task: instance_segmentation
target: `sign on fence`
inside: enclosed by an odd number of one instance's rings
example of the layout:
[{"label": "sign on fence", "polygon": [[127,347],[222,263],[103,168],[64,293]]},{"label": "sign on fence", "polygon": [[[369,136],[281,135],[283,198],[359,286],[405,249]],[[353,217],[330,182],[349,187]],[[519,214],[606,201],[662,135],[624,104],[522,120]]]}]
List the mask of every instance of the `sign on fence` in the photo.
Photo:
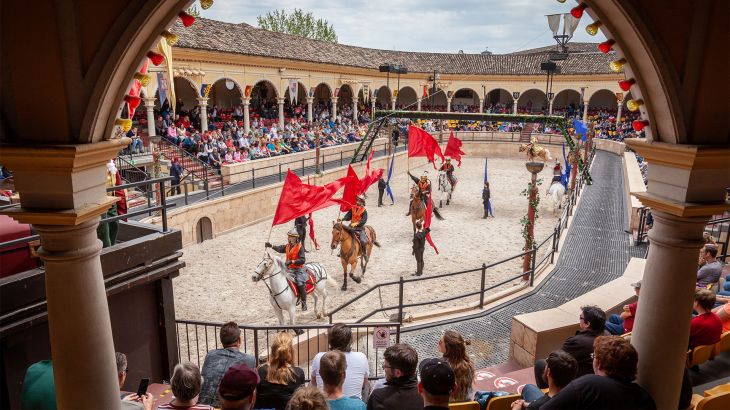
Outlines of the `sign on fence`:
[{"label": "sign on fence", "polygon": [[386,348],[390,346],[390,329],[387,327],[375,327],[373,331],[373,347],[377,349],[378,348]]}]

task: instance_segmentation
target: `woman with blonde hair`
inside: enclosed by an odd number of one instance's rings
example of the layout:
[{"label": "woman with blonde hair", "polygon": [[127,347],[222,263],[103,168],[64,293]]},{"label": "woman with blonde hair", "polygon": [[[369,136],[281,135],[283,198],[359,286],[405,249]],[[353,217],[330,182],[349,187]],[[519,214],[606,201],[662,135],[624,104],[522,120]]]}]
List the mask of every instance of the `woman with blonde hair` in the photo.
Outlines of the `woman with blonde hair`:
[{"label": "woman with blonde hair", "polygon": [[260,381],[257,387],[255,409],[271,409],[284,410],[287,404],[294,393],[305,381],[304,371],[300,368],[294,366],[294,351],[292,343],[292,336],[286,332],[280,332],[274,337],[267,363],[260,366],[258,370]]},{"label": "woman with blonde hair", "polygon": [[469,343],[465,341],[459,333],[453,330],[447,330],[439,341],[438,350],[443,354],[443,358],[448,361],[455,375],[456,381],[456,389],[452,396],[452,401],[466,401],[471,400],[473,395],[472,386],[474,378],[475,368],[466,352],[466,347]]}]

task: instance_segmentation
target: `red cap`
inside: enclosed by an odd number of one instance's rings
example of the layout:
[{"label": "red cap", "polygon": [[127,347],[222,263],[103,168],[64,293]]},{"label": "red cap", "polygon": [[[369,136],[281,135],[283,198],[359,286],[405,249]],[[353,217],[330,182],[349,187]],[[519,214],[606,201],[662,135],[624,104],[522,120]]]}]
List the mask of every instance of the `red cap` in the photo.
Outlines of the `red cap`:
[{"label": "red cap", "polygon": [[248,397],[252,394],[260,380],[259,375],[253,370],[248,367],[243,363],[239,363],[230,367],[221,380],[218,391],[221,397],[227,400],[235,401],[244,399]]}]

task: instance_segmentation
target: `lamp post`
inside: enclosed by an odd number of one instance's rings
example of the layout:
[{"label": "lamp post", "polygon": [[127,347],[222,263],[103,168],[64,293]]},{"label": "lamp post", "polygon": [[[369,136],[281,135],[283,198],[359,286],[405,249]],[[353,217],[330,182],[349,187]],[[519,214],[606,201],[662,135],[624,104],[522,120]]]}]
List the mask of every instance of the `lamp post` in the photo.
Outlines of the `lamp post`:
[{"label": "lamp post", "polygon": [[433,82],[431,96],[431,110],[433,111],[435,110],[434,105],[435,107],[435,95],[437,87],[437,81],[440,77],[438,70],[434,70],[433,75],[428,79]]}]

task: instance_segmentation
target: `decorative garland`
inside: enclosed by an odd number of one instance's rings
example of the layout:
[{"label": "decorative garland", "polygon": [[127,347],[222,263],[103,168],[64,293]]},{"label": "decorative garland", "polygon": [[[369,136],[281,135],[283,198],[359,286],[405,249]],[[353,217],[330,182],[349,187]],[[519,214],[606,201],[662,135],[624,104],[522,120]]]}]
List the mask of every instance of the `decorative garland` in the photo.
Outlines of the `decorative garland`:
[{"label": "decorative garland", "polygon": [[[520,193],[528,198],[529,206],[532,210],[534,214],[534,218],[533,225],[539,217],[539,209],[540,199],[538,186],[542,185],[542,179],[537,179],[535,183],[529,182],[527,188]],[[528,251],[531,250],[534,243],[534,238],[531,238],[529,232],[531,225],[527,215],[525,215],[520,221],[522,228],[521,233],[524,240],[525,238],[525,246],[524,251]],[[529,201],[530,192],[535,188],[536,192],[535,198],[533,201]]]}]

